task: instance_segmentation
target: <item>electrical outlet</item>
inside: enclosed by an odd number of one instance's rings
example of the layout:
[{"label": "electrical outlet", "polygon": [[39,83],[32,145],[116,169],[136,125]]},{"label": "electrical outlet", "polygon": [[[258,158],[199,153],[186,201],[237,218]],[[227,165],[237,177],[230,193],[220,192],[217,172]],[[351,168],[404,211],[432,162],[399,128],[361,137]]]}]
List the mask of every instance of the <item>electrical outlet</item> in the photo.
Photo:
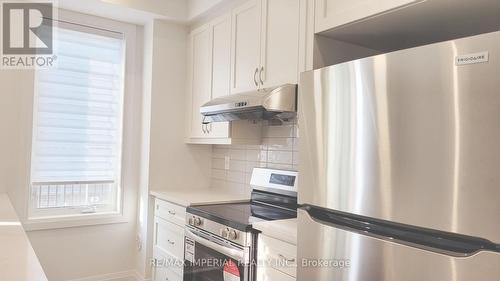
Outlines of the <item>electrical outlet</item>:
[{"label": "electrical outlet", "polygon": [[225,170],[229,170],[230,166],[230,158],[229,156],[225,156],[225,164],[224,162],[225,167],[224,168]]}]

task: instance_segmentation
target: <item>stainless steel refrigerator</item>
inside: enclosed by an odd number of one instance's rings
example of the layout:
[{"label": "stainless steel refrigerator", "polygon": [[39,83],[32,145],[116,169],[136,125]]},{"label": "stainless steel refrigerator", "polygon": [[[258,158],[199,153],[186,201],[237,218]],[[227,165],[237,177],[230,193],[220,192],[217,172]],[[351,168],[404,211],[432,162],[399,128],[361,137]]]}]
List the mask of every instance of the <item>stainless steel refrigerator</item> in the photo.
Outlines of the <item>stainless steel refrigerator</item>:
[{"label": "stainless steel refrigerator", "polygon": [[298,214],[298,281],[500,281],[500,31],[381,55],[332,66],[302,74],[299,89],[300,170],[299,187],[299,204],[303,205]]}]

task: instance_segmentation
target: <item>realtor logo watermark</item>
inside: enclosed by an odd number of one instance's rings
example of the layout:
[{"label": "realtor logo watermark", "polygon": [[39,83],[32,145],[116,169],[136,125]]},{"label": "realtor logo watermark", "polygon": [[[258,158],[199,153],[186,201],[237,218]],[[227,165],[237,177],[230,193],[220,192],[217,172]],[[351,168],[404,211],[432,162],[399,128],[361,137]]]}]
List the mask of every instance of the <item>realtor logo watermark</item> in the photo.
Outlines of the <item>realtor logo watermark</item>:
[{"label": "realtor logo watermark", "polygon": [[27,2],[1,1],[2,27],[2,31],[1,68],[20,69],[45,68],[53,67],[57,58],[53,53],[54,47],[54,30],[53,25],[55,14],[54,3],[51,1],[39,2]]}]

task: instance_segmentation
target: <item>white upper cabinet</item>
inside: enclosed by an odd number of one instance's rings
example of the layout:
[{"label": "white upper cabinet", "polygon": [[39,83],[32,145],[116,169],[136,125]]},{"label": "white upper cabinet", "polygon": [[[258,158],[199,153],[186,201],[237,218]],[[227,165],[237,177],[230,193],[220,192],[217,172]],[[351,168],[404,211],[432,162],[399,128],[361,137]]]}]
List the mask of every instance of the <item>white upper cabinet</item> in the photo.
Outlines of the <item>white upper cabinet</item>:
[{"label": "white upper cabinet", "polygon": [[190,129],[187,136],[187,143],[208,144],[260,144],[261,123],[256,124],[249,122],[218,122],[207,124],[202,124],[203,118],[200,112],[200,106],[212,99],[222,97],[231,93],[231,73],[232,19],[230,14],[218,18],[192,31],[190,35],[190,53],[188,72],[188,115],[190,119]]},{"label": "white upper cabinet", "polygon": [[246,121],[242,121],[227,123],[218,122],[209,124],[202,124],[203,119],[200,113],[200,106],[212,99],[222,97],[226,95],[258,90],[262,88],[277,86],[287,83],[297,83],[299,74],[304,68],[300,66],[301,56],[305,57],[304,48],[305,44],[306,0],[250,0],[229,13],[214,20],[190,32],[190,45],[188,71],[188,112],[190,128],[187,134],[187,143],[214,144],[260,144],[261,125]]},{"label": "white upper cabinet", "polygon": [[410,4],[423,1],[421,0],[315,0],[316,5],[315,16],[315,32],[317,33],[372,16],[397,8]]},{"label": "white upper cabinet", "polygon": [[297,83],[299,74],[303,69],[299,66],[300,56],[305,54],[300,54],[301,44],[305,44],[302,32],[305,33],[306,9],[305,0],[251,0],[233,11],[233,33],[232,60],[231,93],[238,93],[276,86],[287,83]]},{"label": "white upper cabinet", "polygon": [[211,26],[212,34],[212,53],[213,57],[212,62],[212,98],[216,98],[228,95],[231,93],[230,84],[231,54],[231,17],[228,15],[214,21]]},{"label": "white upper cabinet", "polygon": [[261,0],[250,0],[241,6],[233,10],[232,15],[233,44],[232,49],[231,87],[231,93],[239,93],[257,89],[259,86],[257,78],[260,65],[260,39],[261,25],[260,21],[261,13]]},{"label": "white upper cabinet", "polygon": [[301,25],[301,4],[299,0],[262,0],[261,62],[259,71],[258,80],[264,88],[281,85],[287,83],[297,83],[299,72],[299,52]]},{"label": "white upper cabinet", "polygon": [[190,86],[191,96],[190,113],[191,124],[190,137],[203,137],[206,133],[206,126],[202,124],[202,116],[199,111],[200,106],[211,100],[211,80],[212,76],[211,57],[211,35],[209,27],[205,26],[196,30],[191,33],[190,52],[189,68],[190,70]]},{"label": "white upper cabinet", "polygon": [[[213,99],[231,94],[230,81],[231,57],[231,18],[229,14],[213,21],[210,25],[212,36],[212,57],[211,68],[212,74],[211,97]],[[208,125],[208,138],[229,138],[230,126],[229,122],[217,122]]]}]

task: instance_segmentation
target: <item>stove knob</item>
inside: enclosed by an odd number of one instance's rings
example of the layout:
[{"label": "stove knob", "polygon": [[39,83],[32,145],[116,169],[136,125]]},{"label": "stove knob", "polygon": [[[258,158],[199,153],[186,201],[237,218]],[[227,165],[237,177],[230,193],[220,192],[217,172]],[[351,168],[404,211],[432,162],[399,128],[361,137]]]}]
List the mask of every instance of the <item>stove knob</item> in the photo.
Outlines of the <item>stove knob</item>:
[{"label": "stove knob", "polygon": [[234,230],[230,230],[228,234],[228,239],[232,240],[236,240],[238,237],[238,233]]},{"label": "stove knob", "polygon": [[197,217],[195,217],[194,220],[194,226],[200,226],[202,225],[202,221],[201,218]]},{"label": "stove knob", "polygon": [[230,229],[228,228],[223,229],[221,231],[221,235],[222,237],[227,239],[229,235]]}]

